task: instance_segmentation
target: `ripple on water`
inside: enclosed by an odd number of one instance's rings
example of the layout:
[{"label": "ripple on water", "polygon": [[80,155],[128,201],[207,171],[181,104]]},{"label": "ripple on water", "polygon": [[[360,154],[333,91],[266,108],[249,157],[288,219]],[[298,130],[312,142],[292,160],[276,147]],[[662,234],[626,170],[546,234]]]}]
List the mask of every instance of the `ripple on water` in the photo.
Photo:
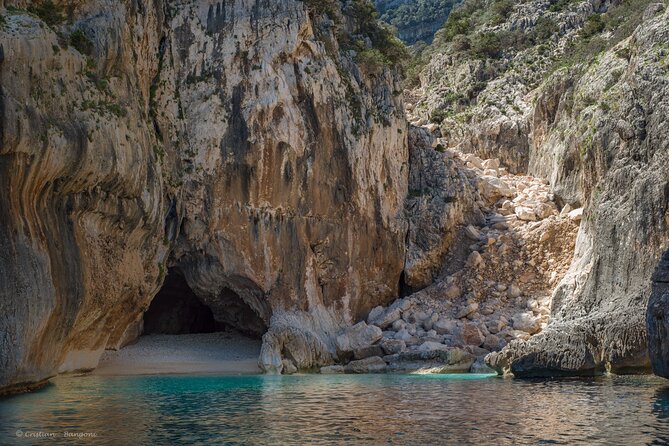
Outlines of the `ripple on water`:
[{"label": "ripple on water", "polygon": [[[599,444],[613,445],[662,444],[669,440],[669,382],[659,378],[640,376],[594,378],[585,380],[513,380],[481,375],[302,375],[298,376],[155,376],[105,377],[93,376],[62,378],[38,392],[0,399],[0,444],[72,444],[73,438],[62,438],[62,432],[97,433],[95,440],[81,439],[80,444],[238,444],[261,445],[290,444]],[[59,437],[46,439],[24,438],[34,432],[54,433]],[[18,429],[24,437],[15,436]]]}]

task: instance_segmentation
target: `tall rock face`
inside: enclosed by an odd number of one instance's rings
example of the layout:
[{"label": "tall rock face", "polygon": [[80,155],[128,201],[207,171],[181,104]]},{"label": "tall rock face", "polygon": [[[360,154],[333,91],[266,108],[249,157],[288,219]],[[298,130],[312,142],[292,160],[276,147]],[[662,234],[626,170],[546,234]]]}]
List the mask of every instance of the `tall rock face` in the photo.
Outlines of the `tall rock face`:
[{"label": "tall rock face", "polygon": [[648,332],[648,340],[650,357],[653,371],[658,375],[669,379],[669,249],[664,254],[657,268],[653,277],[653,288],[648,307],[646,316]]},{"label": "tall rock face", "polygon": [[121,337],[128,324],[136,319],[160,286],[160,264],[166,259],[168,248],[162,244],[164,207],[162,171],[151,149],[157,143],[151,123],[146,118],[150,84],[157,65],[156,51],[161,17],[157,12],[140,14],[137,10],[105,2],[80,5],[74,26],[96,26],[95,47],[86,49],[95,57],[88,57],[59,40],[59,36],[39,18],[22,10],[4,10],[0,34],[0,180],[4,191],[0,198],[0,387],[38,382],[62,370],[94,367],[104,346]]},{"label": "tall rock face", "polygon": [[[232,291],[272,327],[265,346],[276,353],[284,350],[280,339],[284,330],[313,332],[314,342],[329,347],[328,333],[334,333],[340,324],[362,317],[370,308],[395,296],[403,261],[405,224],[400,216],[407,187],[406,126],[395,80],[389,70],[367,73],[347,58],[340,57],[334,28],[325,20],[311,21],[302,2],[266,2],[261,5],[251,2],[173,6],[160,78],[174,79],[174,84],[158,85],[157,98],[161,109],[168,110],[166,118],[158,116],[159,127],[173,129],[173,134],[166,137],[174,143],[184,169],[181,201],[183,205],[181,227],[173,259],[196,293],[216,312],[224,313],[222,294]],[[271,369],[278,367],[264,354],[260,366]],[[304,321],[295,324],[294,312]]]},{"label": "tall rock face", "polygon": [[447,270],[453,269],[453,265],[446,265],[446,256],[468,242],[457,234],[462,225],[475,224],[485,225],[485,219],[481,209],[483,205],[481,198],[477,192],[475,178],[467,176],[472,173],[458,168],[456,161],[432,147],[437,143],[425,129],[412,127],[409,134],[410,165],[409,186],[409,194],[406,203],[406,213],[408,217],[407,249],[404,273],[404,291],[421,289],[430,285]]},{"label": "tall rock face", "polygon": [[[596,36],[583,45],[584,38],[580,36],[581,29],[588,24],[588,19],[607,11],[609,1],[550,2],[538,0],[524,2],[496,0],[466,0],[452,12],[443,28],[436,33],[434,44],[424,50],[420,56],[426,67],[419,73],[420,87],[414,94],[415,102],[408,104],[415,120],[439,124],[447,146],[465,152],[475,153],[484,159],[497,158],[514,174],[529,173],[531,118],[534,108],[534,92],[556,66],[573,65],[586,62],[606,45]],[[628,20],[633,21],[637,15],[624,10],[622,14],[633,15]],[[621,37],[609,36],[612,41]]]},{"label": "tall rock face", "polygon": [[[7,193],[0,197],[0,307],[0,388],[37,382],[61,371],[95,367],[101,350],[125,343],[124,331],[139,319],[164,281],[168,266],[178,272],[219,322],[269,327],[261,363],[267,370],[280,370],[282,355],[302,368],[328,363],[335,331],[395,295],[404,260],[405,221],[402,214],[408,179],[407,130],[395,74],[387,68],[359,66],[349,52],[340,52],[337,36],[362,32],[345,10],[335,21],[297,1],[239,1],[233,2],[187,1],[56,3],[55,10],[36,9],[34,4],[6,1],[0,33],[1,181]],[[241,308],[249,318],[234,317]]]},{"label": "tall rock face", "polygon": [[669,112],[669,83],[666,76],[666,45],[669,40],[669,12],[652,4],[647,11],[644,21],[632,36],[601,55],[582,74],[564,70],[556,73],[540,88],[533,124],[534,143],[529,162],[531,171],[547,177],[556,193],[567,203],[586,205],[571,268],[554,292],[552,309],[554,321],[544,332],[525,343],[512,343],[506,350],[488,359],[499,370],[509,370],[516,375],[593,374],[606,370],[623,373],[648,368],[647,340],[644,313],[651,291],[651,277],[661,255],[669,242],[669,173],[665,167],[669,157],[669,135],[666,128],[666,117]]},{"label": "tall rock face", "polygon": [[[497,156],[512,170],[548,179],[557,202],[584,209],[571,268],[553,292],[551,322],[543,332],[526,341],[516,341],[486,359],[495,369],[521,376],[589,375],[609,370],[620,373],[649,368],[644,312],[651,292],[651,276],[669,241],[669,174],[665,166],[669,158],[669,135],[666,128],[669,99],[666,71],[669,13],[665,5],[649,2],[631,7],[607,2],[575,2],[567,6],[537,2],[518,3],[500,17],[501,25],[492,29],[466,1],[460,12],[479,25],[478,34],[461,34],[447,24],[442,35],[452,38],[448,43],[436,42],[430,62],[422,72],[421,99],[410,106],[414,120],[439,122],[445,145],[486,157]],[[619,21],[614,33],[604,31],[608,20]]]}]

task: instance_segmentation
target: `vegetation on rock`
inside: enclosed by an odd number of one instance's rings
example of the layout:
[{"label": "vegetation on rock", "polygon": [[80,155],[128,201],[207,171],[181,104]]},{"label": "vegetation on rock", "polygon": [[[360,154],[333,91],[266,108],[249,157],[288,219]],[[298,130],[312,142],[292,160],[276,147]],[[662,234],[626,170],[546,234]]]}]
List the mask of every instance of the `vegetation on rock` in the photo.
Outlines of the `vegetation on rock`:
[{"label": "vegetation on rock", "polygon": [[38,17],[48,25],[53,26],[61,24],[65,19],[61,6],[56,4],[51,0],[47,0],[40,3],[33,4],[28,6],[27,10]]},{"label": "vegetation on rock", "polygon": [[458,0],[412,0],[401,2],[391,2],[384,0],[376,0],[375,3],[380,13],[380,20],[391,25],[397,30],[399,37],[409,44],[413,44],[419,41],[431,42],[435,31],[443,25],[452,9],[461,2]]}]

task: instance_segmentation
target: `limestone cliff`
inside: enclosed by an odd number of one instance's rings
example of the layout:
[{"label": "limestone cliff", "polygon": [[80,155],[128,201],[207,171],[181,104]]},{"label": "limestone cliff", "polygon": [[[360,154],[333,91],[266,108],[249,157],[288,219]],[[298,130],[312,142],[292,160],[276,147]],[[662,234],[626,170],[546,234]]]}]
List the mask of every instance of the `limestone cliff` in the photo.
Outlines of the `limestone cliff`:
[{"label": "limestone cliff", "polygon": [[[300,1],[240,1],[120,2],[95,0],[76,2],[3,2],[0,26],[0,180],[6,192],[0,198],[0,388],[37,382],[58,372],[95,367],[101,350],[123,344],[165,279],[168,267],[178,271],[220,322],[268,327],[262,365],[269,370],[280,370],[282,356],[301,368],[328,363],[335,330],[396,295],[404,260],[405,223],[402,213],[408,182],[407,131],[396,75],[390,68],[357,64],[354,50],[340,48],[342,36],[373,44],[346,3],[329,15]],[[314,358],[299,356],[310,349]]]},{"label": "limestone cliff", "polygon": [[530,168],[550,179],[556,193],[568,202],[586,204],[571,268],[554,292],[552,310],[555,321],[544,333],[525,344],[513,345],[493,362],[520,375],[564,373],[598,373],[605,369],[623,372],[649,368],[644,313],[651,291],[651,275],[669,241],[669,173],[665,167],[669,156],[669,143],[665,126],[669,105],[669,87],[666,76],[666,46],[669,39],[668,12],[653,4],[648,10],[644,21],[632,36],[601,55],[582,73],[557,72],[541,89],[534,117],[533,148],[530,158]]},{"label": "limestone cliff", "polygon": [[[477,34],[466,33],[447,24],[440,37],[450,41],[443,52],[434,55],[422,74],[422,88],[413,94],[420,99],[409,107],[418,123],[439,122],[444,145],[488,157],[497,156],[512,170],[548,179],[556,203],[584,209],[571,268],[553,291],[550,325],[528,341],[514,341],[501,352],[488,356],[488,362],[500,371],[508,371],[520,376],[602,373],[606,368],[618,373],[648,368],[644,311],[651,292],[651,275],[669,241],[667,209],[669,177],[665,165],[669,157],[666,125],[668,90],[666,72],[669,12],[663,4],[587,2],[526,2],[501,13],[496,25],[481,18]],[[470,23],[477,23],[476,13],[472,12]],[[467,2],[461,14],[467,15]]]}]

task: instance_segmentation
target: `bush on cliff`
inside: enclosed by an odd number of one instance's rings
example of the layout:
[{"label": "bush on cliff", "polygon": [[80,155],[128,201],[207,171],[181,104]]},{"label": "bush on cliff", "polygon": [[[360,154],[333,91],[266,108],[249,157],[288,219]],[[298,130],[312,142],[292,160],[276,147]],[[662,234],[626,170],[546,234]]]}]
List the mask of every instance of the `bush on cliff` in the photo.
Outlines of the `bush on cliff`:
[{"label": "bush on cliff", "polygon": [[45,1],[28,6],[27,11],[38,17],[48,25],[53,26],[61,24],[65,19],[62,12],[62,8],[50,0]]}]

